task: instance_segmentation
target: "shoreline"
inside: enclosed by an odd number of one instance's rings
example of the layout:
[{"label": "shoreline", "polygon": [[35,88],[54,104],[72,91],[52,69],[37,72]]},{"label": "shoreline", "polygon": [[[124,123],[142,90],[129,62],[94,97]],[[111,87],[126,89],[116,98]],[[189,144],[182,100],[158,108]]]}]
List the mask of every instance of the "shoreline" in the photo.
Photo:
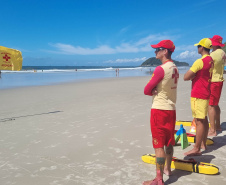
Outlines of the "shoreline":
[{"label": "shoreline", "polygon": [[[151,76],[151,71],[152,73],[154,69],[150,67],[151,68],[145,68],[139,67],[137,68],[125,68],[120,69],[118,73],[116,73],[115,69],[106,69],[102,70],[90,69],[87,71],[76,71],[69,69],[71,70],[57,70],[59,69],[53,70],[53,69],[45,71],[40,70],[36,72],[30,71],[17,71],[5,72],[1,75],[0,84],[0,89],[14,88],[21,87],[31,86],[50,85],[65,83],[71,82],[75,82],[83,80],[94,79],[111,78],[115,78],[139,76]],[[183,73],[186,69],[187,68],[183,68],[178,72]]]}]

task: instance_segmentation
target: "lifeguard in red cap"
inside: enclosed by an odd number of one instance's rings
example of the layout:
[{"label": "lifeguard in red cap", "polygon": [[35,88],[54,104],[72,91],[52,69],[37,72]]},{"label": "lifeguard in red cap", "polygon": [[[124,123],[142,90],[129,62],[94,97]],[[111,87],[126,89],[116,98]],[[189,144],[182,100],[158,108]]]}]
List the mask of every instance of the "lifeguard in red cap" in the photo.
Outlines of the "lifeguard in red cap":
[{"label": "lifeguard in red cap", "polygon": [[155,48],[156,59],[161,60],[162,64],[155,69],[153,73],[152,77],[144,89],[144,94],[147,95],[153,96],[152,102],[151,117],[150,121],[152,136],[153,148],[155,149],[156,159],[156,178],[153,180],[143,182],[143,185],[160,185],[164,184],[163,179],[163,172],[167,175],[171,175],[171,164],[173,153],[173,147],[175,144],[174,134],[176,118],[176,110],[177,84],[179,76],[178,70],[171,58],[171,56],[175,49],[174,43],[170,40],[163,40],[155,45],[151,45],[152,48]]},{"label": "lifeguard in red cap", "polygon": [[190,69],[185,73],[184,77],[184,81],[192,80],[191,101],[191,105],[192,115],[195,121],[196,125],[196,142],[193,149],[185,153],[184,155],[187,156],[201,155],[201,144],[203,149],[206,149],[206,141],[208,133],[209,127],[208,121],[207,118],[208,107],[210,95],[210,81],[212,77],[213,65],[213,60],[210,55],[210,50],[212,46],[212,43],[210,39],[206,38],[204,38],[197,44],[194,45],[198,47],[198,53],[202,55],[202,58],[199,59],[195,61]]},{"label": "lifeguard in red cap", "polygon": [[213,50],[210,55],[213,59],[214,63],[214,67],[211,82],[211,92],[208,109],[208,114],[210,122],[210,127],[209,131],[208,136],[215,136],[217,135],[217,131],[222,131],[221,127],[220,126],[220,113],[221,111],[219,106],[219,102],[223,85],[224,78],[223,77],[224,70],[224,66],[226,62],[226,57],[225,52],[220,48],[225,46],[222,43],[223,38],[221,36],[215,35],[211,38]]}]

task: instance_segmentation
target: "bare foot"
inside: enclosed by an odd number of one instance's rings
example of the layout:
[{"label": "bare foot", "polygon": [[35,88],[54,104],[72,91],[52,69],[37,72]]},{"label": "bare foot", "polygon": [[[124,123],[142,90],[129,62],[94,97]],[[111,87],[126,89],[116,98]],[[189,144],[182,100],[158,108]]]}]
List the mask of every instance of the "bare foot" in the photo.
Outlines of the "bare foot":
[{"label": "bare foot", "polygon": [[186,156],[198,156],[202,155],[199,149],[198,151],[197,149],[193,148],[193,149],[183,154]]},{"label": "bare foot", "polygon": [[209,131],[208,134],[208,136],[217,136],[216,130],[215,132],[213,132]]},{"label": "bare foot", "polygon": [[168,176],[171,176],[172,174],[172,173],[171,169],[167,169],[165,166],[164,170],[164,174]]},{"label": "bare foot", "polygon": [[[151,185],[153,181],[154,180],[149,180],[151,181],[145,181],[144,180],[143,185]],[[157,183],[155,184],[157,185]]]},{"label": "bare foot", "polygon": [[164,185],[164,183],[162,179],[159,179],[155,178],[154,180],[146,181],[143,182],[143,185]]},{"label": "bare foot", "polygon": [[[200,148],[200,149],[205,150],[207,149],[207,146],[205,146],[202,144]],[[195,144],[192,146],[195,147]]]},{"label": "bare foot", "polygon": [[203,145],[202,144],[200,148],[203,150],[206,150],[207,148],[207,147]]}]

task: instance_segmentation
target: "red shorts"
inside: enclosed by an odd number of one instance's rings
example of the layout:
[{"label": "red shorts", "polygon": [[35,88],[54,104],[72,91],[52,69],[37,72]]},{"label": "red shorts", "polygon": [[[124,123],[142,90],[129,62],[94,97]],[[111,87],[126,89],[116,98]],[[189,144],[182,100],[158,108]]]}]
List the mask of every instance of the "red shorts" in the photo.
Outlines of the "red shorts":
[{"label": "red shorts", "polygon": [[210,96],[209,105],[216,105],[214,106],[218,105],[220,98],[223,85],[223,82],[211,82],[211,84],[210,88],[211,92]]},{"label": "red shorts", "polygon": [[174,110],[165,110],[151,109],[151,117],[150,121],[152,136],[153,147],[156,148],[161,148],[165,146],[174,145],[175,145],[174,132],[175,128],[176,116],[176,111]]}]

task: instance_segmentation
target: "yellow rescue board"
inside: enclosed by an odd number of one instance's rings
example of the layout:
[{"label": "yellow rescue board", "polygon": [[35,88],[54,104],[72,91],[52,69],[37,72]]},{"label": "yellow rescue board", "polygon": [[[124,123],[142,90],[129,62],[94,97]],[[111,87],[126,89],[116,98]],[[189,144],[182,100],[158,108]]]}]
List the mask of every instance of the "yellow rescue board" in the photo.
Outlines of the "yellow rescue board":
[{"label": "yellow rescue board", "polygon": [[191,126],[192,121],[184,121],[178,120],[177,122],[176,120],[176,125],[180,125],[183,124],[183,126]]},{"label": "yellow rescue board", "polygon": [[[209,163],[199,162],[194,161],[194,159],[190,160],[184,160],[178,159],[174,157],[173,157],[171,165],[171,168],[181,170],[193,172],[203,174],[213,175],[219,173],[219,169],[218,167],[214,165]],[[146,154],[142,156],[142,160],[146,163],[152,164],[156,164],[156,159],[155,154]]]},{"label": "yellow rescue board", "polygon": [[[193,121],[186,121],[178,120],[177,122],[176,120],[176,125],[180,125],[183,124],[183,126],[191,126],[192,122]],[[210,122],[209,125],[210,127]]]}]

